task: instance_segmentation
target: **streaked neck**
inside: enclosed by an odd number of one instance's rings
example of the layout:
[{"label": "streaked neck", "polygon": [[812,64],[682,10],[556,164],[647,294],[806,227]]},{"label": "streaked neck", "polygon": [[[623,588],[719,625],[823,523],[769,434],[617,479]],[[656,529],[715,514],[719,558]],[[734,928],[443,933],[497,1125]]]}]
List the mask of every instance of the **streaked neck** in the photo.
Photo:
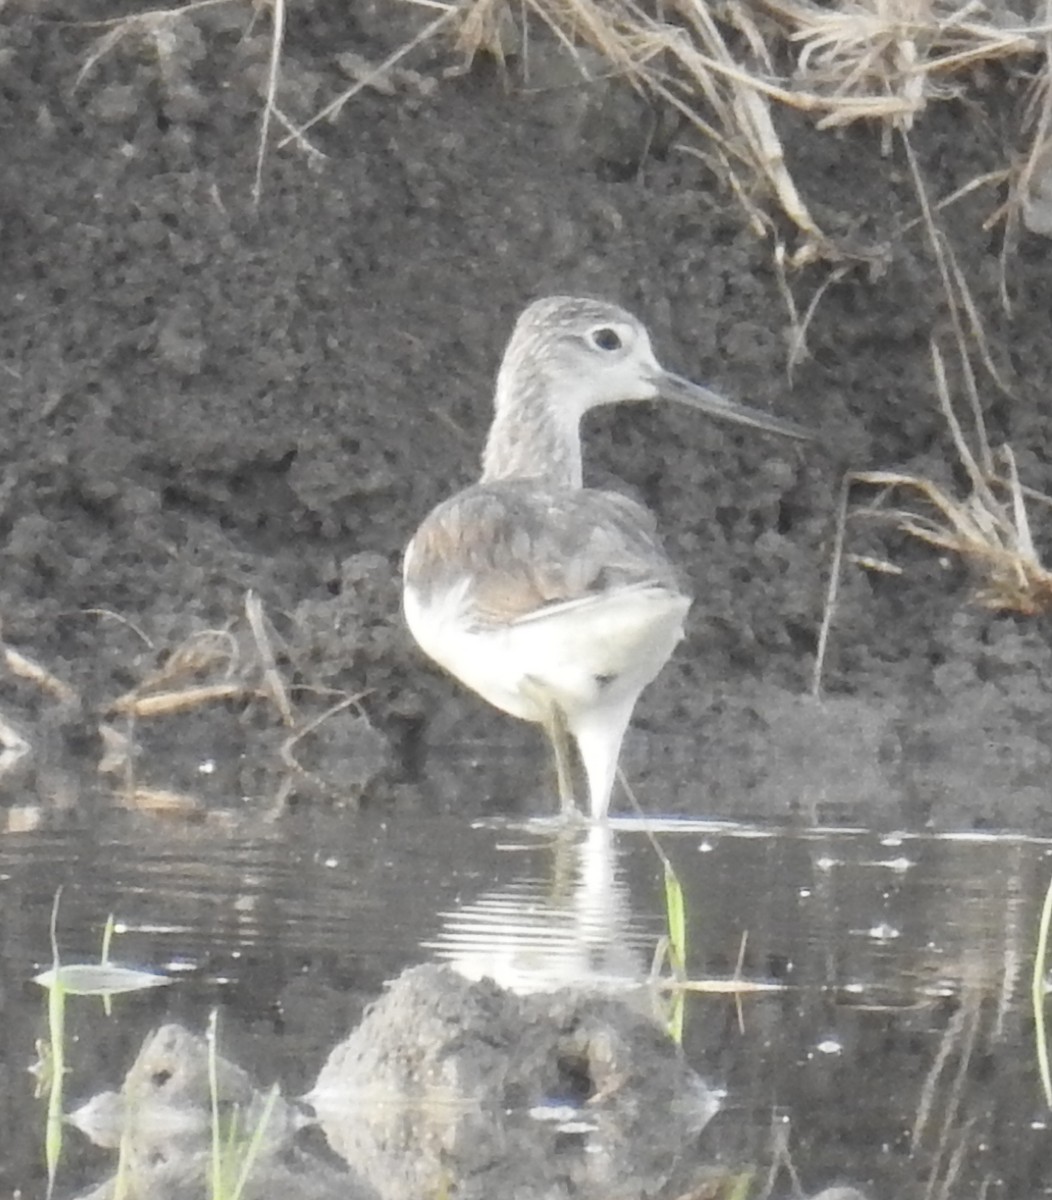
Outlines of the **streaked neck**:
[{"label": "streaked neck", "polygon": [[496,413],[488,435],[482,461],[483,469],[482,482],[515,479],[532,479],[550,487],[582,488],[582,461],[578,407],[565,397],[553,398],[545,380],[537,378],[529,389],[520,388],[513,376],[508,378],[503,371],[498,379],[495,405]]}]

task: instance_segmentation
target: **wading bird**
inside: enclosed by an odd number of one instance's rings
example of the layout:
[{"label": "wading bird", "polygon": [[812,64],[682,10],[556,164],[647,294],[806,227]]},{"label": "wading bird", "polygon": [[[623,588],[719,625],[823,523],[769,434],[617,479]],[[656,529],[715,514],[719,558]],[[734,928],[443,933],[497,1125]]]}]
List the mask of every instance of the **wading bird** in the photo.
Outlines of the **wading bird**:
[{"label": "wading bird", "polygon": [[713,415],[800,440],[812,436],[795,424],[737,404],[660,367],[642,323],[619,306],[590,299],[551,296],[530,304],[518,319],[497,375],[494,417],[485,446],[481,480],[437,506],[422,523],[407,548],[404,561],[404,608],[409,629],[424,651],[451,674],[503,712],[542,725],[553,747],[563,813],[575,816],[570,740],[576,745],[588,784],[590,816],[601,821],[607,814],[622,741],[641,690],[656,677],[680,640],[690,600],[658,539],[653,514],[625,495],[583,487],[580,420],[592,407],[623,402],[665,399],[681,402]]}]

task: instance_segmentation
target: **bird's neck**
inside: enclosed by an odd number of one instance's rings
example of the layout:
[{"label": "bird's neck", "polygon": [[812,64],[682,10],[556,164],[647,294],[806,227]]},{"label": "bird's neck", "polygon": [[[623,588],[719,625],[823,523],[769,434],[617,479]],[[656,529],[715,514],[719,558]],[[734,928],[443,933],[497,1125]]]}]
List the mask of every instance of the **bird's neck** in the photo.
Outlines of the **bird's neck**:
[{"label": "bird's neck", "polygon": [[582,487],[582,458],[579,428],[579,408],[564,396],[555,402],[542,385],[526,395],[511,388],[500,378],[497,389],[496,412],[484,449],[482,482],[518,479],[534,480],[547,486],[577,488]]}]

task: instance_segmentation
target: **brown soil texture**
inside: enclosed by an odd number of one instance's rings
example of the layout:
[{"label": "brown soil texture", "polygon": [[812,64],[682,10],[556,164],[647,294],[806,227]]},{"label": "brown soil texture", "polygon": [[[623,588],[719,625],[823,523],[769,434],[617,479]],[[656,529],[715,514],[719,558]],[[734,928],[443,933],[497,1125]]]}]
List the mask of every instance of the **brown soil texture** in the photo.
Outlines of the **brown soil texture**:
[{"label": "brown soil texture", "polygon": [[[691,811],[1050,829],[1048,620],[982,610],[963,564],[897,532],[855,521],[847,549],[894,560],[901,576],[846,565],[819,705],[808,697],[844,469],[903,469],[961,490],[963,480],[934,389],[928,342],[936,334],[952,362],[949,314],[900,141],[884,154],[876,127],[821,132],[798,115],[775,112],[794,174],[823,225],[867,253],[825,291],[808,330],[809,357],[787,374],[789,321],[770,242],[755,235],[727,184],[685,148],[698,138],[614,83],[585,87],[540,33],[531,39],[529,80],[521,62],[463,64],[450,44],[434,38],[308,134],[319,156],[291,143],[267,154],[258,208],[251,200],[270,32],[239,4],[219,5],[154,30],[83,25],[118,14],[113,5],[7,7],[0,26],[3,152],[0,161],[0,390],[5,435],[0,453],[0,611],[5,642],[71,685],[66,700],[15,674],[0,681],[0,711],[32,744],[31,766],[8,777],[8,791],[55,796],[64,772],[94,771],[118,728],[106,709],[200,630],[232,628],[224,673],[187,670],[177,689],[239,679],[247,591],[261,598],[280,675],[310,716],[345,693],[362,699],[318,728],[301,754],[329,763],[327,790],[379,804],[542,809],[551,800],[535,733],[496,713],[424,662],[400,620],[400,552],[423,514],[476,474],[496,365],[516,313],[536,295],[579,292],[619,301],[643,318],[666,365],[739,399],[818,428],[820,443],[807,449],[684,412],[642,406],[597,413],[586,429],[587,479],[626,486],[656,511],[670,554],[684,567],[697,597],[686,642],[640,703],[625,760],[645,806]],[[1004,195],[982,186],[940,212],[940,222],[971,289],[1005,388],[977,367],[991,443],[1010,442],[1027,486],[1052,493],[1051,242],[1023,232],[1005,256],[1010,316],[1000,302],[1002,233],[983,226]],[[215,759],[218,785],[252,797],[285,734],[272,703],[245,695],[139,722],[130,741],[164,787],[198,787],[201,759]],[[429,18],[411,5],[316,2],[291,6],[278,102],[297,121],[348,86],[348,63],[378,63]],[[930,196],[941,198],[1008,161],[1026,96],[1009,74],[989,67],[921,118],[911,138]],[[831,269],[816,263],[788,275],[801,312]],[[495,745],[530,748],[529,770],[501,767]],[[1039,543],[1047,509],[1031,509]],[[471,750],[450,766],[449,747]]]}]

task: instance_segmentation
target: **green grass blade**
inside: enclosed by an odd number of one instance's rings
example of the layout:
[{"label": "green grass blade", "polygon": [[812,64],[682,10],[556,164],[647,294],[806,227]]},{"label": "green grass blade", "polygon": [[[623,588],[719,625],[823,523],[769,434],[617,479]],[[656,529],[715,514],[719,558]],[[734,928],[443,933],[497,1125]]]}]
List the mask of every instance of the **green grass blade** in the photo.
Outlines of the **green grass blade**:
[{"label": "green grass blade", "polygon": [[684,1033],[686,994],[683,990],[676,990],[670,998],[666,1023],[666,1029],[669,1036],[677,1045],[682,1046]]},{"label": "green grass blade", "polygon": [[208,1047],[208,1069],[211,1106],[211,1188],[209,1194],[211,1200],[221,1200],[224,1191],[223,1170],[223,1150],[219,1116],[218,1075],[217,1056],[218,1010],[214,1009],[210,1013],[207,1031]]},{"label": "green grass blade", "polygon": [[725,1200],[746,1200],[751,1187],[753,1176],[753,1171],[745,1171],[731,1178]]},{"label": "green grass blade", "polygon": [[1045,983],[1050,925],[1052,925],[1052,878],[1046,888],[1039,925],[1038,937],[1033,970],[1031,998],[1035,1025],[1035,1043],[1040,1076],[1046,1103],[1052,1109],[1052,1072],[1050,1068],[1048,1041],[1045,1021],[1046,995]]},{"label": "green grass blade", "polygon": [[664,867],[664,880],[667,929],[669,942],[669,957],[672,968],[677,977],[683,979],[686,975],[686,923],[684,898],[681,884],[670,862],[666,860]]},{"label": "green grass blade", "polygon": [[230,1200],[240,1200],[248,1181],[251,1171],[255,1164],[262,1146],[265,1133],[279,1095],[278,1085],[274,1083],[268,1093],[260,1117],[256,1124],[251,1137],[241,1157],[241,1168]]},{"label": "green grass blade", "polygon": [[[686,956],[687,952],[685,904],[681,884],[668,858],[664,862],[664,882],[667,936],[667,956],[673,976],[679,983],[686,979]],[[682,1045],[684,1031],[686,995],[682,989],[677,989],[671,997],[666,1024],[668,1034],[678,1045]]]},{"label": "green grass blade", "polygon": [[65,1068],[64,1051],[64,1021],[66,992],[59,986],[48,990],[48,1019],[51,1054],[52,1072],[48,1094],[44,1146],[48,1180],[47,1197],[52,1197],[62,1151],[64,1127],[63,1116],[63,1101]]},{"label": "green grass blade", "polygon": [[[60,984],[48,990],[48,1020],[51,1057],[51,1076],[49,1088],[44,1142],[45,1158],[48,1176],[47,1198],[52,1197],[63,1145],[63,1101],[65,1066],[64,1043],[65,992]],[[49,928],[52,953],[52,970],[57,977],[61,965],[57,937],[57,919],[62,890],[60,885],[54,896]]]},{"label": "green grass blade", "polygon": [[[115,919],[113,913],[109,913],[104,929],[101,953],[101,962],[104,966],[108,964],[111,944],[115,926]],[[112,1017],[112,1005],[111,992],[103,992],[102,998],[104,1011],[107,1017]]]}]

